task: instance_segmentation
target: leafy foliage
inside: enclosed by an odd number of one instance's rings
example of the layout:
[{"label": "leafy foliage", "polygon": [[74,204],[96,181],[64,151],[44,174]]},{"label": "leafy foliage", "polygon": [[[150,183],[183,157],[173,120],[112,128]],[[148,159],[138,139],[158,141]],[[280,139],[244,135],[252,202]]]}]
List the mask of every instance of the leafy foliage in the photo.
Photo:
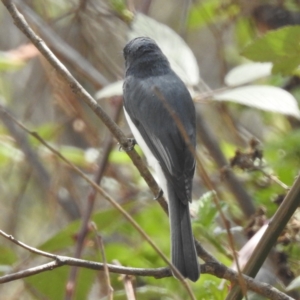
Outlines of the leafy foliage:
[{"label": "leafy foliage", "polygon": [[272,71],[275,73],[280,73],[284,75],[288,75],[293,73],[297,74],[297,69],[300,64],[300,59],[298,54],[300,50],[300,26],[292,26],[288,27],[285,27],[268,33],[264,36],[258,39],[244,49],[242,53],[246,57],[252,60],[260,62],[273,62],[273,67]]},{"label": "leafy foliage", "polygon": [[[147,35],[156,39],[178,72],[192,90],[196,100],[202,97],[201,79],[207,78],[209,85],[222,86],[230,76],[229,69],[244,61],[238,53],[256,62],[269,62],[273,64],[272,75],[268,65],[239,66],[239,70],[231,80],[233,88],[211,93],[214,102],[208,105],[196,104],[217,141],[217,149],[200,140],[197,147],[200,160],[220,195],[222,212],[232,225],[237,251],[245,241],[244,228],[250,228],[254,233],[259,229],[260,221],[272,218],[279,205],[273,201],[287,192],[274,178],[291,187],[300,167],[299,138],[299,89],[292,89],[293,94],[282,89],[291,75],[297,75],[300,62],[299,50],[300,26],[291,26],[269,32],[253,41],[258,36],[249,9],[236,1],[209,0],[196,2],[191,6],[183,23],[187,25],[185,35],[179,36],[171,27],[154,20],[162,17],[154,4],[149,17],[137,12],[134,19],[130,8],[124,0],[91,1],[77,2],[47,0],[47,9],[38,1],[32,1],[32,13],[47,21],[44,26],[62,34],[64,38],[111,82],[120,80],[102,89],[65,57],[60,57],[75,76],[89,91],[101,99],[100,104],[112,117],[117,110],[114,100],[122,94],[122,64],[121,51],[128,36]],[[0,178],[0,228],[30,245],[55,254],[74,256],[83,217],[91,204],[91,188],[35,139],[24,132],[12,121],[8,122],[1,113],[6,107],[15,118],[56,148],[70,161],[92,178],[102,165],[106,165],[100,185],[127,211],[168,257],[170,250],[168,218],[156,202],[125,151],[120,151],[116,141],[106,157],[107,129],[70,92],[44,60],[32,53],[24,59],[19,52],[15,58],[0,52]],[[118,211],[109,206],[101,196],[97,194],[90,219],[98,230],[88,227],[81,257],[88,260],[103,261],[96,239],[96,233],[102,237],[107,263],[117,260],[123,266],[147,268],[160,267],[166,265],[159,256]],[[200,173],[195,175],[193,202],[191,207],[195,237],[223,264],[232,266],[232,251],[222,219],[213,199],[215,192],[207,189]],[[0,294],[8,300],[17,298],[20,290],[25,299],[63,299],[66,294],[66,287],[70,274],[70,267],[62,267],[0,287]],[[264,155],[257,169],[233,169],[242,188],[246,190],[258,210],[264,212],[264,217],[249,219],[245,217],[232,192],[225,183],[225,171],[236,151],[248,153],[248,139],[257,135]],[[151,277],[129,278],[138,299],[186,299],[186,290],[173,278],[156,279]],[[0,254],[0,271],[1,275],[36,266],[47,261],[16,247],[1,238]],[[104,284],[98,272],[80,268],[73,299],[93,299],[93,292],[100,298],[107,296],[102,291]],[[225,299],[229,289],[228,282],[220,289],[221,279],[204,273],[198,282],[190,284],[197,299]],[[296,227],[290,226],[285,235],[294,237],[278,245],[277,250],[283,251],[296,278],[287,290],[297,290],[299,286],[299,239]],[[1,13],[0,41],[9,50],[23,40]],[[114,299],[128,299],[120,275],[110,274],[111,285],[114,290]],[[176,22],[173,28],[179,28],[179,15],[186,10],[171,3],[171,7],[179,10],[174,14]],[[214,154],[217,150],[227,158],[227,165],[220,165]],[[114,120],[129,137],[130,135],[123,117]],[[245,122],[247,112],[251,112],[260,122],[250,120],[250,125]],[[159,10],[167,10],[167,0],[159,3]],[[5,27],[12,29],[10,39],[1,28]],[[163,23],[169,23],[168,17],[163,14]],[[138,145],[135,150],[142,155]],[[256,85],[241,86],[252,82]],[[294,220],[300,220],[297,212]],[[45,183],[42,174],[47,174]],[[242,243],[238,236],[243,236]]]}]

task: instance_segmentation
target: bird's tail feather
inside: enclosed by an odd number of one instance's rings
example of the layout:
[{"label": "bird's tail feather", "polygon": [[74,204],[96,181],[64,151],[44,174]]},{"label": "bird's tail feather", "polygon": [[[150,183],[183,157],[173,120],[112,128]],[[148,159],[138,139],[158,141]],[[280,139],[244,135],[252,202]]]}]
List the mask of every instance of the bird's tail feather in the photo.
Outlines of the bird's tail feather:
[{"label": "bird's tail feather", "polygon": [[193,238],[189,209],[189,205],[184,203],[179,199],[175,193],[172,188],[168,187],[169,213],[170,217],[171,239],[171,250],[172,264],[176,267],[183,277],[188,278],[192,281],[197,281],[200,275],[200,270]]}]

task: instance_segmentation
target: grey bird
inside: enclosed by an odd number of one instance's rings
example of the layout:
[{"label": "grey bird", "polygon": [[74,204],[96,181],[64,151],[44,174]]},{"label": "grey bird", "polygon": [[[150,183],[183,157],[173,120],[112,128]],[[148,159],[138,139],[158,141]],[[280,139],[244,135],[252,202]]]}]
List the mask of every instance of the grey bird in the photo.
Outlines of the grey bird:
[{"label": "grey bird", "polygon": [[194,154],[191,148],[195,149],[196,141],[196,119],[195,108],[191,97],[185,85],[171,68],[168,60],[154,40],[146,37],[139,37],[130,41],[123,50],[125,60],[126,74],[123,87],[124,103],[124,110],[127,121],[136,141],[146,156],[148,163],[152,168],[160,186],[168,202],[171,237],[171,251],[172,263],[184,278],[188,278],[192,281],[197,281],[200,275],[200,270],[192,232],[189,205],[191,200],[192,184],[195,168],[195,161]]}]

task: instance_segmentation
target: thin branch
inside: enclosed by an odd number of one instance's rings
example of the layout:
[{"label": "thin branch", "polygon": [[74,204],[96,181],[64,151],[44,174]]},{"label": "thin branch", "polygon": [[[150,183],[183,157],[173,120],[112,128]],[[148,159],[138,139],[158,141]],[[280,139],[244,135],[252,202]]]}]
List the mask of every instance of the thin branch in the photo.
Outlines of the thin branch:
[{"label": "thin branch", "polygon": [[111,285],[109,273],[109,270],[107,266],[107,262],[105,252],[104,245],[102,237],[98,232],[98,230],[96,225],[93,221],[91,225],[92,225],[95,235],[96,244],[101,253],[101,257],[103,262],[104,267],[105,283],[107,287],[108,294],[107,295],[108,300],[113,300],[113,289]]},{"label": "thin branch", "polygon": [[[96,101],[80,84],[57,58],[41,38],[38,37],[25,20],[11,0],[2,0],[2,2],[6,7],[13,19],[15,24],[30,40],[61,77],[64,82],[69,85],[73,93],[80,99],[86,103],[91,109],[103,122],[124,149],[127,149],[130,143],[119,127],[110,118]],[[132,151],[128,151],[127,154],[130,158],[144,179],[155,196],[159,195],[160,189],[156,182],[141,158],[134,149]],[[165,212],[167,212],[167,204],[163,197],[157,198],[157,200]]]},{"label": "thin branch", "polygon": [[[16,25],[32,42],[36,46],[46,59],[54,68],[57,72],[70,87],[75,94],[86,103],[105,124],[125,149],[128,145],[128,141],[126,137],[119,128],[109,117],[97,103],[75,79],[65,67],[53,54],[45,44],[33,31],[28,25],[23,16],[20,14],[11,0],[1,0],[12,16]],[[25,129],[70,166],[73,170],[79,174],[122,214],[160,255],[172,267],[170,263],[163,255],[151,240],[131,217],[131,216],[102,189],[91,180],[75,166],[69,162],[58,152],[50,146],[46,144],[38,135]],[[137,153],[134,150],[127,153],[155,195],[159,193],[159,188],[148,170]],[[56,257],[56,264],[61,265],[68,263],[68,265],[77,264],[82,266],[86,265],[86,261],[80,260],[76,260],[63,257]],[[292,299],[285,295],[280,298],[271,298],[269,293],[268,296],[271,299]],[[163,272],[166,270],[170,273],[170,269],[163,268],[159,270]],[[136,271],[143,275],[144,269],[140,269]],[[280,296],[280,292],[271,287],[272,291],[276,290],[276,294]],[[185,286],[190,294],[190,290],[187,284]],[[164,209],[165,202],[160,202]],[[156,274],[156,270],[151,274]],[[96,267],[100,267],[98,263]],[[235,272],[234,276],[238,276]],[[299,187],[300,190],[300,183],[298,183]],[[184,285],[187,282],[183,281]],[[129,268],[122,268],[123,270]],[[175,268],[173,272],[177,271]],[[189,295],[193,298],[192,294]],[[111,268],[110,264],[108,267]]]},{"label": "thin branch", "polygon": [[48,149],[55,155],[63,161],[80,176],[88,182],[95,190],[102,195],[104,199],[108,201],[115,209],[119,211],[140,234],[152,247],[164,261],[165,263],[169,265],[175,275],[177,279],[179,279],[182,284],[186,289],[191,298],[191,299],[195,299],[193,294],[187,281],[183,277],[179,271],[175,268],[169,260],[146,233],[132,217],[124,210],[122,206],[118,203],[96,183],[86,175],[76,166],[67,159],[58,151],[51,146],[44,140],[39,136],[37,132],[33,132],[28,129],[21,123],[6,112],[7,117],[8,116],[19,126],[29,134],[33,136],[36,139]]},{"label": "thin branch", "polygon": [[[128,275],[122,275],[121,279],[122,279],[124,287],[127,300],[135,300],[134,288],[133,287],[132,281],[132,277]],[[120,262],[116,260],[115,260],[112,262],[116,265],[117,265],[121,266]]]},{"label": "thin branch", "polygon": [[[79,231],[77,239],[74,257],[80,259],[83,248],[85,239],[88,232],[88,227],[93,210],[95,201],[97,194],[97,192],[92,186],[86,200],[86,206],[85,211],[82,217],[82,222]],[[110,133],[104,142],[103,151],[97,172],[95,175],[94,181],[99,185],[104,174],[108,161],[108,157],[110,153],[113,146],[113,139]],[[71,299],[74,291],[77,274],[77,268],[71,268],[69,276],[67,285],[68,287],[67,292],[66,299]],[[119,98],[112,102],[112,104],[114,107],[114,112],[112,117],[113,121],[117,123],[120,117],[122,106],[122,99]]]},{"label": "thin branch", "polygon": [[[209,150],[210,154],[213,158],[218,166],[220,170],[229,163],[228,162],[220,149],[219,144],[213,132],[205,122],[199,109],[197,112],[197,131],[199,136],[205,147]],[[241,183],[236,177],[232,171],[226,168],[222,174],[226,185],[233,195],[238,203],[244,214],[247,218],[255,213],[255,206],[251,197],[244,188]]]},{"label": "thin branch", "polygon": [[[104,264],[96,262],[79,259],[63,256],[54,255],[29,246],[15,239],[11,236],[0,230],[0,235],[31,252],[54,259],[54,261],[35,267],[11,274],[0,277],[0,284],[35,275],[47,271],[51,271],[56,268],[66,265],[86,268],[94,270],[104,270]],[[163,268],[149,269],[125,267],[117,265],[107,264],[107,267],[111,273],[136,276],[142,276],[153,277],[158,279],[172,276],[170,268],[164,267]],[[292,300],[292,298],[268,284],[256,282],[253,278],[243,275],[244,280],[247,288],[255,292],[272,300]],[[214,275],[219,278],[223,278],[235,283],[239,283],[239,274],[235,271],[218,262],[211,261],[201,265],[201,273]]]},{"label": "thin branch", "polygon": [[[26,157],[26,161],[31,168],[32,168],[35,179],[42,188],[47,192],[53,193],[51,190],[51,179],[49,174],[47,170],[42,163],[37,154],[32,148],[24,132],[19,130],[11,119],[7,116],[8,109],[0,106],[0,118],[5,126],[20,148]],[[61,195],[55,193],[54,197],[56,197],[59,203],[71,220],[78,219],[80,216],[79,209],[74,200],[69,196],[63,199]],[[46,196],[44,200],[48,198]]]},{"label": "thin branch", "polygon": [[270,174],[262,168],[260,167],[256,167],[258,168],[254,168],[254,170],[258,170],[259,171],[268,178],[272,181],[274,182],[287,191],[291,188],[290,187],[280,180],[279,179],[278,177],[273,174]]},{"label": "thin branch", "polygon": [[1,230],[0,231],[0,235],[1,235],[9,240],[15,244],[29,251],[30,252],[43,256],[54,259],[56,258],[56,255],[46,252],[39,250],[33,247],[29,246],[26,244],[21,242],[16,239],[11,235],[8,234]]},{"label": "thin branch", "polygon": [[[275,243],[276,243],[277,239],[296,210],[299,206],[300,198],[300,176],[298,176],[293,185],[291,189],[286,196],[284,200],[278,209],[270,222],[266,231],[262,238],[260,240],[255,250],[250,258],[247,263],[243,271],[247,276],[255,277]],[[242,298],[240,291],[238,286],[233,288],[226,299],[232,299],[237,300]]]},{"label": "thin branch", "polygon": [[46,23],[23,1],[15,0],[15,1],[22,12],[33,26],[36,28],[39,33],[51,48],[61,57],[67,62],[73,66],[86,78],[96,86],[104,86],[109,84],[109,82],[88,60],[77,51],[73,48],[62,38]]}]

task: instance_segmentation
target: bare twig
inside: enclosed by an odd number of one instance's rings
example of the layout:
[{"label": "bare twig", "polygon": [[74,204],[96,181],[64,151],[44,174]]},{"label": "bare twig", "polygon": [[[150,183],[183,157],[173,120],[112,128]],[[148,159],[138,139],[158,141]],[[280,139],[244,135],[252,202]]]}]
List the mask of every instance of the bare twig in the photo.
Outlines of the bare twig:
[{"label": "bare twig", "polygon": [[[181,274],[172,264],[169,260],[164,254],[156,245],[152,240],[139,225],[123,208],[120,204],[119,204],[97,184],[86,175],[76,166],[68,160],[58,151],[51,146],[44,140],[35,132],[33,132],[28,129],[22,124],[7,113],[6,113],[14,122],[29,134],[35,138],[48,149],[64,162],[79,175],[84,179],[99,193],[117,210],[123,215],[140,234],[152,247],[165,262],[165,263],[169,265],[175,275],[177,279],[179,279],[182,284],[186,289],[191,299],[195,299],[193,294],[187,281],[183,278]],[[67,289],[71,289],[73,288],[69,283]]]},{"label": "bare twig", "polygon": [[15,1],[22,12],[33,26],[37,29],[39,33],[51,48],[62,58],[73,66],[75,66],[77,70],[96,86],[104,86],[110,83],[88,60],[73,48],[57,34],[23,1],[17,0]]},{"label": "bare twig", "polygon": [[[244,269],[244,273],[254,278],[264,262],[270,251],[276,242],[278,237],[292,216],[299,205],[300,193],[300,176],[298,176],[289,192],[271,220],[265,233],[259,242],[255,250],[246,265]],[[228,299],[241,299],[239,287],[234,287],[231,291],[227,298]]]},{"label": "bare twig", "polygon": [[278,177],[272,174],[267,173],[266,171],[261,168],[257,168],[254,170],[258,170],[268,178],[274,182],[287,191],[291,188],[285,184],[285,183],[280,180],[279,179]]},{"label": "bare twig", "polygon": [[[128,300],[135,300],[135,296],[132,281],[132,276],[127,275],[123,275],[122,278],[123,283],[126,295]],[[121,266],[120,262],[116,260],[115,260],[112,262],[116,265],[117,265]]]},{"label": "bare twig", "polygon": [[[245,217],[249,217],[255,213],[255,206],[251,197],[244,188],[241,183],[236,177],[232,171],[227,169],[222,173],[223,177],[226,184],[238,203],[244,213]],[[200,136],[201,140],[205,146],[209,151],[211,155],[214,159],[219,168],[221,169],[228,164],[228,162],[223,154],[215,137],[215,135],[207,125],[204,120],[204,119],[199,110],[197,112],[197,121],[198,135]]]},{"label": "bare twig", "polygon": [[[37,154],[32,148],[29,143],[26,135],[16,127],[15,123],[7,116],[8,110],[0,105],[0,118],[5,126],[8,130],[26,157],[27,164],[32,168],[33,174],[36,180],[43,189],[44,191],[52,193],[51,190],[51,180],[50,176],[48,172],[42,163]],[[80,215],[79,210],[74,200],[70,196],[62,200],[60,195],[56,194],[55,196],[58,200],[58,202],[62,207],[71,220],[78,219]],[[44,200],[48,198],[46,196]]]},{"label": "bare twig", "polygon": [[[127,139],[119,128],[107,115],[97,103],[83,88],[53,54],[45,44],[32,30],[28,25],[11,0],[2,0],[3,3],[7,8],[14,20],[17,27],[26,35],[45,57],[47,60],[70,87],[75,94],[87,104],[106,125],[124,148],[127,148],[128,143]],[[143,231],[126,212],[121,206],[117,203],[102,189],[91,180],[75,166],[71,164],[58,152],[50,146],[46,144],[36,133],[29,131],[23,127],[28,132],[36,138],[70,166],[73,170],[79,174],[122,214],[160,255],[169,265],[170,263]],[[128,154],[155,195],[159,193],[159,188],[151,175],[135,151],[129,151]],[[52,264],[52,268],[65,264],[86,266],[86,261],[56,256],[56,260],[54,264]],[[272,299],[292,299],[287,296],[279,292],[275,289],[271,287],[268,291],[273,291],[274,298],[270,297],[270,293],[267,295]],[[142,271],[145,269],[135,270],[134,275],[139,275],[138,272],[142,272],[139,274],[146,274]],[[162,268],[159,272],[168,272],[170,275],[170,269]],[[229,269],[225,268],[228,278]],[[99,263],[93,267],[95,268],[99,268]],[[190,294],[191,293],[189,287],[185,285]],[[123,268],[124,274],[126,274],[126,270],[127,268]],[[238,276],[237,273],[233,273],[233,277]],[[291,206],[287,206],[289,211],[291,210]],[[155,270],[152,274],[157,274],[157,270]],[[248,288],[250,282],[246,281]],[[110,272],[113,272],[109,264]],[[253,281],[257,287],[259,284]],[[243,278],[247,281],[247,276]],[[234,282],[238,281],[236,277]],[[104,268],[102,264],[100,268]],[[176,272],[175,268],[172,272]],[[193,298],[192,294],[189,295]]]},{"label": "bare twig", "polygon": [[[80,228],[77,239],[74,258],[80,258],[83,249],[84,241],[88,232],[88,227],[93,210],[97,192],[94,188],[91,188],[86,201],[86,208],[82,218],[81,228]],[[104,142],[103,153],[101,157],[101,161],[98,169],[94,179],[95,183],[100,184],[102,178],[108,161],[108,157],[113,145],[113,139],[111,135],[109,135]],[[71,299],[74,291],[77,272],[77,268],[73,267],[70,271],[67,287],[67,292],[66,299]],[[114,109],[114,114],[112,117],[113,121],[117,123],[120,117],[121,110],[122,106],[122,99],[114,99],[117,101],[113,101]]]},{"label": "bare twig", "polygon": [[[65,256],[60,256],[45,252],[29,246],[15,239],[10,235],[0,230],[0,234],[14,243],[33,253],[54,259],[54,261],[35,267],[11,274],[0,277],[0,284],[31,276],[60,267],[65,265],[81,267],[96,270],[104,271],[104,264],[96,262],[73,258]],[[145,276],[159,278],[163,278],[172,276],[170,268],[163,268],[149,269],[125,267],[116,265],[107,264],[107,267],[111,273],[130,275],[135,276]],[[292,300],[292,298],[281,292],[268,284],[256,282],[253,278],[243,275],[247,288],[255,292],[272,300]],[[201,273],[213,275],[217,277],[226,279],[234,283],[239,283],[239,274],[233,270],[218,262],[214,258],[211,261],[201,265]]]},{"label": "bare twig", "polygon": [[98,232],[96,224],[93,221],[92,224],[91,224],[94,230],[96,237],[95,236],[97,246],[100,250],[103,263],[104,267],[105,283],[107,287],[108,294],[107,296],[108,300],[113,300],[113,289],[111,285],[109,273],[109,270],[107,266],[107,262],[104,247],[103,240],[101,236]]},{"label": "bare twig", "polygon": [[[121,130],[111,119],[100,106],[72,75],[62,63],[57,58],[51,51],[41,38],[38,37],[25,20],[11,0],[2,0],[3,5],[4,4],[11,15],[16,25],[30,40],[37,48],[45,58],[61,77],[67,85],[69,85],[74,94],[88,105],[95,114],[100,118],[125,150],[128,146],[128,140]],[[141,158],[134,149],[132,151],[128,151],[127,154],[130,158],[144,179],[155,196],[159,194],[160,189],[150,172],[143,162]],[[157,198],[157,200],[166,213],[167,211],[167,204],[163,197]]]}]

